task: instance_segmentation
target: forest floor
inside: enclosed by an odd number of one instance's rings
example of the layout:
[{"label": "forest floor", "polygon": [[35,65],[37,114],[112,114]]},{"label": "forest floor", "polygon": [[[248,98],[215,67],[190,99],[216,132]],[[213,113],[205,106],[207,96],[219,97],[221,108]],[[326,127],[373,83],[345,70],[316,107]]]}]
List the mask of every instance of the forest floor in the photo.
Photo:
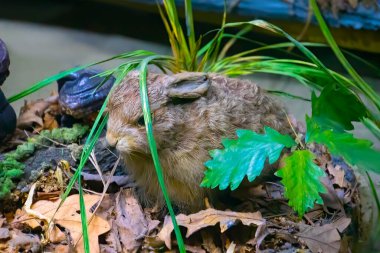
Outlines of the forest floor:
[{"label": "forest floor", "polygon": [[[328,176],[323,179],[323,183],[328,191],[322,195],[324,205],[316,205],[300,219],[289,206],[284,196],[284,188],[276,178],[255,186],[249,186],[239,191],[229,193],[224,210],[216,210],[207,203],[207,209],[191,214],[178,214],[177,220],[183,232],[187,252],[271,252],[294,252],[300,248],[304,252],[348,252],[355,244],[365,228],[365,217],[363,213],[372,213],[361,201],[360,188],[362,182],[341,159],[330,156],[324,148],[315,145],[313,152],[317,155],[318,165],[323,168]],[[83,252],[82,228],[79,195],[79,184],[75,185],[66,201],[60,206],[60,199],[75,171],[78,166],[81,152],[89,126],[76,124],[71,128],[60,128],[61,111],[55,94],[49,97],[26,103],[18,119],[19,128],[14,136],[0,147],[0,164],[5,170],[0,180],[10,184],[3,184],[0,203],[0,252]],[[118,158],[116,151],[108,149],[104,136],[101,136],[89,161],[81,174],[81,178],[87,217],[91,252],[119,252],[164,251],[177,248],[170,217],[155,209],[142,206],[135,194],[136,187]],[[13,158],[15,166],[10,169],[4,165]],[[19,163],[21,173],[10,173]]]}]

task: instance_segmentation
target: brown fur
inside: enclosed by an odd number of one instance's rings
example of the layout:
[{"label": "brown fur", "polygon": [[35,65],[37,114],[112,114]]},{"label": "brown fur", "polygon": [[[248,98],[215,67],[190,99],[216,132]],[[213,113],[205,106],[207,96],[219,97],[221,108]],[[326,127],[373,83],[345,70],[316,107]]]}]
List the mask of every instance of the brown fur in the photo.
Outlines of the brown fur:
[{"label": "brown fur", "polygon": [[[283,108],[252,82],[246,80],[232,79],[216,74],[207,75],[209,85],[208,90],[197,98],[193,96],[178,99],[179,103],[174,103],[174,99],[170,95],[169,89],[186,80],[203,82],[206,75],[202,73],[191,73],[187,72],[173,75],[155,74],[148,74],[148,92],[153,119],[154,134],[167,188],[171,199],[182,211],[195,211],[202,208],[207,191],[199,186],[204,174],[204,162],[210,159],[208,151],[220,147],[222,138],[234,138],[236,129],[241,128],[261,132],[264,125],[269,126],[283,132],[289,132],[285,113]],[[139,87],[138,72],[132,72],[114,91],[108,104],[108,108],[110,113],[107,131],[107,140],[119,150],[123,157],[127,168],[141,188],[140,196],[148,204],[164,205],[161,191],[159,187],[153,163],[151,158],[144,125],[138,125],[137,121],[142,115]]]}]

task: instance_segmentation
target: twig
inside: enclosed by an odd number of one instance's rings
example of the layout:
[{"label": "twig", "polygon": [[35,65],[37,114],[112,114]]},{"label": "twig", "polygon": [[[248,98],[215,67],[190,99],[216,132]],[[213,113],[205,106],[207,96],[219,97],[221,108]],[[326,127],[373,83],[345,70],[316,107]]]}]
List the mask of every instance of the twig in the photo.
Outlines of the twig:
[{"label": "twig", "polygon": [[295,130],[293,126],[287,113],[285,112],[286,117],[289,124],[296,138],[295,139],[296,142],[304,149],[305,149],[305,147],[299,137],[299,136]]},{"label": "twig", "polygon": [[[111,182],[111,180],[113,176],[120,161],[120,156],[117,161],[115,163],[111,172],[110,171],[110,175],[108,176],[106,184],[104,186],[101,198],[100,199],[97,203],[97,205],[91,215],[89,219],[88,220],[88,226],[91,223],[98,209],[106,194],[106,192]],[[76,247],[78,243],[83,236],[83,233],[81,233],[80,237],[79,237],[74,246],[75,247]]]},{"label": "twig", "polygon": [[104,180],[102,172],[99,165],[97,161],[96,155],[95,154],[93,149],[91,152],[90,158],[89,159],[91,163],[92,163],[99,175],[103,185],[103,187],[105,187],[105,183],[106,184]]}]

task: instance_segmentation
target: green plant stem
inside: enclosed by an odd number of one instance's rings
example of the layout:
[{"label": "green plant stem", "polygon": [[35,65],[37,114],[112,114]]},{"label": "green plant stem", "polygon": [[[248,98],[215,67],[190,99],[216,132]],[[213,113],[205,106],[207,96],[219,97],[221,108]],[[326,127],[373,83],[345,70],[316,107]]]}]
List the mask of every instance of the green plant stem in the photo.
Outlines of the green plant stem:
[{"label": "green plant stem", "polygon": [[83,190],[81,183],[81,179],[79,176],[78,179],[79,193],[80,211],[82,227],[83,238],[84,246],[84,252],[86,253],[90,253],[90,247],[89,242],[88,229],[86,213],[85,203],[84,199]]},{"label": "green plant stem", "polygon": [[195,52],[196,48],[195,35],[193,18],[192,5],[191,0],[185,0],[185,7],[187,32],[188,40],[190,51],[191,54],[193,55]]},{"label": "green plant stem", "polygon": [[310,3],[313,9],[314,14],[320,26],[321,30],[325,37],[328,43],[340,62],[357,84],[360,89],[365,95],[367,95],[380,111],[380,96],[364,81],[347,60],[339,48],[330,31],[325,21],[324,20],[322,15],[315,0],[310,0]]},{"label": "green plant stem", "polygon": [[150,61],[158,58],[162,58],[162,56],[152,56],[148,57],[141,62],[140,69],[140,94],[142,107],[143,111],[147,137],[150,149],[156,172],[159,184],[161,188],[166,204],[172,220],[177,241],[180,252],[186,252],[183,240],[175,215],[168,193],[165,184],[161,165],[159,159],[157,148],[153,133],[153,128],[149,103],[147,85],[147,67]]}]

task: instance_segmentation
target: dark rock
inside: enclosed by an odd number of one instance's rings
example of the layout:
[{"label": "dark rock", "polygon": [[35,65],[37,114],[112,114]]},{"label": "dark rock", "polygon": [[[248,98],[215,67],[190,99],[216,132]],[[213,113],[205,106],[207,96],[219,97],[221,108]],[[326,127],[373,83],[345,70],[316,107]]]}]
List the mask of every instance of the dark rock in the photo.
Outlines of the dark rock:
[{"label": "dark rock", "polygon": [[9,74],[9,69],[10,61],[8,51],[4,42],[0,39],[0,84],[1,86]]},{"label": "dark rock", "polygon": [[59,99],[59,103],[64,113],[72,116],[78,119],[83,118],[99,110],[108,94],[114,83],[115,79],[112,75],[108,78],[95,76],[103,71],[90,69],[85,69],[70,74],[58,80]]},{"label": "dark rock", "polygon": [[15,112],[6,99],[3,93],[0,88],[0,142],[3,142],[4,139],[15,131],[17,120]]},{"label": "dark rock", "polygon": [[[0,88],[0,142],[3,142],[5,138],[13,133],[16,127],[16,115],[12,107],[10,106],[3,93]],[[9,55],[8,51],[4,42],[0,38],[0,86],[2,85],[9,74],[9,68],[10,62]]]}]

